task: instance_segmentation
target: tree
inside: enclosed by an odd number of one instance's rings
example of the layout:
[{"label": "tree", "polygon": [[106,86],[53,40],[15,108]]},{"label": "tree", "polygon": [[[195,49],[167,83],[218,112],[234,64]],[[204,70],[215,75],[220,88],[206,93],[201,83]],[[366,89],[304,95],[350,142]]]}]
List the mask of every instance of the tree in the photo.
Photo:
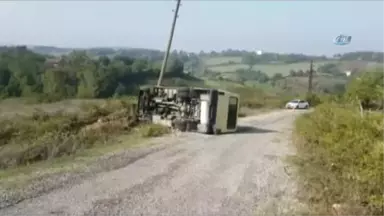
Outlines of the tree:
[{"label": "tree", "polygon": [[363,73],[359,77],[353,78],[347,86],[347,91],[346,93],[347,97],[353,100],[357,99],[361,104],[363,108],[367,108],[371,107],[374,103],[383,102],[383,90],[384,86],[383,82],[384,74],[383,68],[377,68],[377,69]]},{"label": "tree", "polygon": [[296,75],[296,71],[292,69],[289,71],[290,76],[295,77]]},{"label": "tree", "polygon": [[[78,97],[81,98],[104,98],[124,94],[131,94],[135,93],[140,85],[150,83],[157,78],[164,53],[160,51],[156,51],[144,49],[129,49],[114,51],[110,49],[91,49],[79,51],[79,50],[58,57],[50,56],[45,56],[32,52],[25,47],[0,47],[0,97],[33,97],[37,96],[41,99],[50,98],[47,100]],[[185,79],[188,75],[184,74],[184,61],[190,62],[190,71],[204,72],[204,63],[197,54],[193,55],[186,52],[178,52],[174,51],[167,66],[164,82],[168,82],[172,83],[175,80],[181,84],[188,85]],[[39,52],[46,52],[56,49],[62,53],[66,53],[70,50],[51,47],[39,48]],[[117,51],[119,54],[112,58],[105,56],[115,54]],[[217,75],[211,71],[206,71],[214,76]],[[101,55],[98,59],[96,55]],[[87,54],[91,53],[92,57]]]},{"label": "tree", "polygon": [[58,69],[49,69],[44,73],[43,78],[43,83],[44,87],[43,90],[45,94],[51,96],[59,98],[65,98],[69,96],[73,96],[73,94],[75,91],[75,89],[70,87],[66,82],[68,75],[65,71]]},{"label": "tree", "polygon": [[251,71],[253,67],[257,62],[257,56],[255,54],[251,53],[249,54],[247,54],[242,57],[242,63],[247,65],[249,66],[249,70]]},{"label": "tree", "polygon": [[178,58],[170,58],[168,61],[166,69],[166,73],[177,74],[182,74],[184,71],[184,63]]},{"label": "tree", "polygon": [[263,73],[260,73],[259,78],[258,76],[258,81],[261,83],[265,83],[269,81],[270,78],[269,78],[267,74]]},{"label": "tree", "polygon": [[114,95],[115,97],[124,95],[126,92],[126,88],[122,83],[118,83],[118,85],[115,90],[114,93]]},{"label": "tree", "polygon": [[12,75],[10,70],[4,65],[0,66],[0,86],[7,86],[11,78],[11,74]]},{"label": "tree", "polygon": [[107,66],[110,64],[111,60],[106,56],[103,56],[99,57],[99,60],[102,65]]},{"label": "tree", "polygon": [[301,77],[305,76],[305,72],[301,69],[300,69],[296,72],[296,76]]},{"label": "tree", "polygon": [[147,64],[148,65],[146,60],[144,59],[137,59],[135,60],[134,60],[132,65],[131,68],[132,66],[132,71],[135,72],[140,72],[147,68]]},{"label": "tree", "polygon": [[279,80],[283,78],[283,75],[281,73],[277,73],[273,75],[271,79],[274,81],[275,81]]}]

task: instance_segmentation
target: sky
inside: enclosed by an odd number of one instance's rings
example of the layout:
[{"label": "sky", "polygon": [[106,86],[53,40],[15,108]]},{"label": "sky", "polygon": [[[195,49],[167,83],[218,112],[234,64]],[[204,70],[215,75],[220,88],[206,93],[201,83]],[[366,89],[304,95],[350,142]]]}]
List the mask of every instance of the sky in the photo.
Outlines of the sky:
[{"label": "sky", "polygon": [[[379,0],[375,1],[303,1],[270,1],[250,0],[246,1],[192,0],[182,0],[176,27],[172,48],[193,52],[230,49],[261,50],[268,52],[318,54],[330,55],[337,53],[366,50],[373,51],[384,51],[384,2]],[[165,50],[170,31],[176,1],[172,0],[165,1],[145,0],[138,1],[0,1],[0,44],[7,45],[44,45],[64,47],[120,47],[149,48]],[[352,35],[352,43],[343,47],[333,44],[333,39],[340,34]]]}]

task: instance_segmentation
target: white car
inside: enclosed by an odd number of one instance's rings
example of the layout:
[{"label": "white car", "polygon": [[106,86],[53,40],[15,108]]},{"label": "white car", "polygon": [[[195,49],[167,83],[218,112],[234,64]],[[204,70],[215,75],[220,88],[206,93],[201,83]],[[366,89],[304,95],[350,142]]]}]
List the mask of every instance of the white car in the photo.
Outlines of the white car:
[{"label": "white car", "polygon": [[307,109],[309,108],[309,104],[308,102],[303,100],[302,100],[297,99],[293,100],[287,103],[285,106],[286,109]]}]

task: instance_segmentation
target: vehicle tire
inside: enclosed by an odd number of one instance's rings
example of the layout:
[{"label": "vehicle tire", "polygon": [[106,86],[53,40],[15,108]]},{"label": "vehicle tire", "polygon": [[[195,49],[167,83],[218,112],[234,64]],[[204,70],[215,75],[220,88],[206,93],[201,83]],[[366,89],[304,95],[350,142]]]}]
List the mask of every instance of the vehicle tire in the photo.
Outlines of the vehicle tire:
[{"label": "vehicle tire", "polygon": [[304,109],[308,109],[309,107],[307,104],[304,108]]}]

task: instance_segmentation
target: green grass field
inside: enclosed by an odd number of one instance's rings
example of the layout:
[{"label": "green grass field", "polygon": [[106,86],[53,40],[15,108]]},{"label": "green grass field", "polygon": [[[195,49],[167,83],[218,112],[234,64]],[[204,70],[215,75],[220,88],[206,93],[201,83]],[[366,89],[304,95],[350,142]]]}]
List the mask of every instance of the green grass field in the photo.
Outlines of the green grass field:
[{"label": "green grass field", "polygon": [[[284,75],[288,75],[290,70],[301,70],[305,71],[309,69],[310,62],[302,62],[302,63],[284,64],[265,64],[257,65],[253,66],[253,70],[259,70],[271,76],[277,73],[280,73]],[[234,64],[232,65],[228,65],[208,66],[207,68],[215,72],[220,72],[224,73],[233,72],[239,69],[248,69],[249,67],[248,65],[242,64]],[[320,66],[328,63],[332,63],[332,61],[324,61],[320,62],[315,62],[314,64],[315,70]]]},{"label": "green grass field", "polygon": [[[216,72],[227,73],[234,72],[239,69],[248,69],[249,66],[241,63],[241,56],[233,56],[231,57],[215,57],[205,58],[204,61],[205,67],[210,70]],[[267,64],[255,65],[252,70],[259,70],[271,76],[277,73],[280,73],[284,75],[288,75],[290,70],[301,70],[305,71],[309,69],[310,62],[299,62],[301,63],[285,64]],[[375,62],[359,61],[343,61],[341,62],[337,61],[330,60],[326,61],[315,61],[314,64],[315,71],[319,66],[330,63],[335,63],[339,64],[341,70],[350,70],[353,68],[360,68],[375,67],[381,64]],[[220,65],[225,63],[233,62],[235,64],[224,65]]]},{"label": "green grass field", "polygon": [[239,64],[241,64],[241,59],[243,59],[239,56],[227,56],[229,57],[224,56],[222,57],[208,57],[203,59],[206,67],[209,66],[213,66],[221,64],[230,63],[228,62],[233,62]]}]

